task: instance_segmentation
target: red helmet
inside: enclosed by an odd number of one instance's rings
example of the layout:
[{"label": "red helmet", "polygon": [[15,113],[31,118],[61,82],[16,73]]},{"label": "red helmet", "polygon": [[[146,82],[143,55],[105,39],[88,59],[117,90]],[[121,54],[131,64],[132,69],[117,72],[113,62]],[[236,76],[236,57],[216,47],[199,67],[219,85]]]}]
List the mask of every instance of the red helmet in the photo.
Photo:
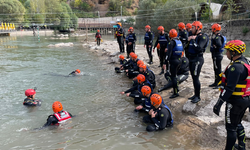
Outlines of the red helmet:
[{"label": "red helmet", "polygon": [[134,30],[134,28],[132,27],[130,27],[129,30]]},{"label": "red helmet", "polygon": [[226,49],[230,51],[235,52],[239,54],[240,54],[244,53],[246,49],[246,45],[243,41],[239,40],[233,40],[228,42],[227,42],[225,46],[224,45],[224,49]]},{"label": "red helmet", "polygon": [[187,29],[191,29],[192,27],[191,23],[187,23],[186,26]]},{"label": "red helmet", "polygon": [[144,80],[146,80],[144,75],[140,74],[137,76],[137,80],[139,84],[140,82],[140,84],[144,82],[146,81]]},{"label": "red helmet", "polygon": [[145,63],[141,60],[138,60],[137,62],[137,66],[141,66],[139,65],[143,64]]},{"label": "red helmet", "polygon": [[178,34],[176,30],[175,29],[171,29],[169,33],[169,37],[172,38],[178,37],[177,36]]},{"label": "red helmet", "polygon": [[162,97],[158,94],[152,94],[150,98],[151,102],[151,103],[153,106],[160,105],[162,102]]},{"label": "red helmet", "polygon": [[149,29],[152,28],[148,25],[146,25],[145,28]]},{"label": "red helmet", "polygon": [[74,70],[78,73],[82,72],[78,69]]},{"label": "red helmet", "polygon": [[151,93],[151,88],[148,86],[146,85],[142,87],[141,90],[143,96],[146,96]]},{"label": "red helmet", "polygon": [[181,21],[178,25],[178,26],[180,30],[185,29],[185,24],[182,22]]},{"label": "red helmet", "polygon": [[147,67],[145,64],[141,64],[139,67],[139,68],[143,68],[144,71],[146,71]]},{"label": "red helmet", "polygon": [[157,29],[157,30],[162,31],[164,31],[164,27],[163,26],[159,26]]},{"label": "red helmet", "polygon": [[134,53],[130,56],[134,59],[137,59],[137,55]]},{"label": "red helmet", "polygon": [[59,112],[63,110],[63,107],[61,103],[62,102],[56,101],[52,104],[52,108],[54,112],[55,113]]},{"label": "red helmet", "polygon": [[219,24],[215,23],[216,24],[213,24],[211,28],[212,28],[212,32],[220,31],[221,30],[221,26]]},{"label": "red helmet", "polygon": [[201,22],[199,21],[194,21],[192,24],[193,27],[194,25],[196,30],[201,30],[203,26]]},{"label": "red helmet", "polygon": [[27,89],[25,92],[26,97],[27,96],[31,96],[37,93],[36,92],[34,89]]},{"label": "red helmet", "polygon": [[122,60],[124,60],[125,59],[123,55],[121,55],[118,57]]},{"label": "red helmet", "polygon": [[100,30],[97,30],[97,32],[100,32]]},{"label": "red helmet", "polygon": [[157,49],[160,49],[160,44],[158,43],[157,45]]}]

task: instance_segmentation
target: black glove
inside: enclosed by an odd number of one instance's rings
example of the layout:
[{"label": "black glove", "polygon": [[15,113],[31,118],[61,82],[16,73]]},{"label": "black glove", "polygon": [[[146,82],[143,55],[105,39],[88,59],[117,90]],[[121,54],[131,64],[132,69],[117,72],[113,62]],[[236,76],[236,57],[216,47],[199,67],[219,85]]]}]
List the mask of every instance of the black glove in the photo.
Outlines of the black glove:
[{"label": "black glove", "polygon": [[213,111],[214,113],[219,116],[219,114],[221,107],[224,102],[224,99],[223,101],[220,97],[215,105],[214,104]]}]

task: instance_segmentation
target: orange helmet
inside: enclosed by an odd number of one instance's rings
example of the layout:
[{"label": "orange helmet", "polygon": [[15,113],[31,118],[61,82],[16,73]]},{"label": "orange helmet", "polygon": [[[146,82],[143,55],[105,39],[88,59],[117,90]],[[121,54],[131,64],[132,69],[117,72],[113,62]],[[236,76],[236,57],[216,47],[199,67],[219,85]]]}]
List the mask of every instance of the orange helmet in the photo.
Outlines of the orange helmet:
[{"label": "orange helmet", "polygon": [[117,24],[122,27],[122,25],[119,21]]},{"label": "orange helmet", "polygon": [[135,53],[130,56],[134,59],[137,59],[137,55]]},{"label": "orange helmet", "polygon": [[182,51],[182,53],[181,57],[185,56],[184,55],[184,51]]},{"label": "orange helmet", "polygon": [[130,27],[129,30],[134,30],[134,28],[132,27]]},{"label": "orange helmet", "polygon": [[139,65],[143,64],[145,63],[141,60],[138,60],[137,62],[137,66],[141,66]]},{"label": "orange helmet", "polygon": [[163,26],[159,26],[157,29],[157,30],[162,31],[164,31],[164,27]]},{"label": "orange helmet", "polygon": [[221,30],[221,26],[219,24],[215,23],[216,24],[213,24],[211,28],[212,28],[212,32],[220,31]]},{"label": "orange helmet", "polygon": [[132,55],[136,54],[134,52],[130,52],[129,56],[130,55],[132,58]]},{"label": "orange helmet", "polygon": [[142,87],[141,90],[143,96],[146,96],[151,93],[151,88],[148,86],[146,85]]},{"label": "orange helmet", "polygon": [[52,104],[52,108],[54,112],[55,113],[59,112],[63,110],[63,107],[61,103],[62,102],[56,101]]},{"label": "orange helmet", "polygon": [[123,55],[121,55],[118,57],[122,60],[124,60],[125,59]]},{"label": "orange helmet", "polygon": [[140,84],[144,82],[146,81],[144,80],[146,80],[144,75],[140,74],[137,76],[137,80],[139,84],[140,82]]},{"label": "orange helmet", "polygon": [[158,43],[157,45],[157,49],[160,49],[160,44]]},{"label": "orange helmet", "polygon": [[193,27],[194,25],[196,30],[201,30],[203,26],[201,22],[199,21],[194,21],[192,24]]},{"label": "orange helmet", "polygon": [[235,52],[239,54],[240,54],[244,53],[246,49],[246,45],[243,41],[239,40],[233,40],[228,42],[227,42],[225,46],[224,45],[224,49],[226,49],[230,51]]},{"label": "orange helmet", "polygon": [[78,73],[82,72],[78,69],[74,70]]},{"label": "orange helmet", "polygon": [[192,27],[191,23],[187,23],[186,26],[187,29],[191,29]]},{"label": "orange helmet", "polygon": [[139,68],[143,68],[144,71],[146,71],[147,67],[145,64],[141,64],[139,67]]},{"label": "orange helmet", "polygon": [[178,26],[180,30],[185,29],[185,24],[182,22],[181,21],[178,25]]},{"label": "orange helmet", "polygon": [[175,29],[171,29],[169,33],[169,37],[172,38],[178,37],[177,36],[178,34],[176,30]]},{"label": "orange helmet", "polygon": [[148,25],[146,25],[145,28],[149,29],[152,28]]},{"label": "orange helmet", "polygon": [[130,31],[128,28],[128,33]]},{"label": "orange helmet", "polygon": [[162,102],[162,97],[158,94],[152,94],[150,98],[151,102],[151,105],[156,106],[156,105],[160,105]]},{"label": "orange helmet", "polygon": [[100,32],[100,30],[97,30],[97,32]]}]

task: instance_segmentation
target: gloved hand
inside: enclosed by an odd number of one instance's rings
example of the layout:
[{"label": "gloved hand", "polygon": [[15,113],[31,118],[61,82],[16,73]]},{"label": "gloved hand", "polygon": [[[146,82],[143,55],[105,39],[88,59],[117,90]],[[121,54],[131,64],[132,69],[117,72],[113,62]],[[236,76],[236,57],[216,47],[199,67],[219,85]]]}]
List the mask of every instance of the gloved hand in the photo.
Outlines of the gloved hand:
[{"label": "gloved hand", "polygon": [[220,111],[221,107],[224,102],[224,99],[223,101],[220,97],[215,105],[214,104],[213,111],[214,113],[219,116]]}]

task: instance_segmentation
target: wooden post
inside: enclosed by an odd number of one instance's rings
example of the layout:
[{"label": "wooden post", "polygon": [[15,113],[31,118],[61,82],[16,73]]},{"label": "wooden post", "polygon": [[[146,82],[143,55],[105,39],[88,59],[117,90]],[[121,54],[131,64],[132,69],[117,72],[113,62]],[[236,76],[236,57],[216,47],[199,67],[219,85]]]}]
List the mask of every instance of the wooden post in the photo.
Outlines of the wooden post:
[{"label": "wooden post", "polygon": [[88,41],[88,29],[86,24],[86,20],[84,19],[85,26],[86,30],[86,41]]}]

